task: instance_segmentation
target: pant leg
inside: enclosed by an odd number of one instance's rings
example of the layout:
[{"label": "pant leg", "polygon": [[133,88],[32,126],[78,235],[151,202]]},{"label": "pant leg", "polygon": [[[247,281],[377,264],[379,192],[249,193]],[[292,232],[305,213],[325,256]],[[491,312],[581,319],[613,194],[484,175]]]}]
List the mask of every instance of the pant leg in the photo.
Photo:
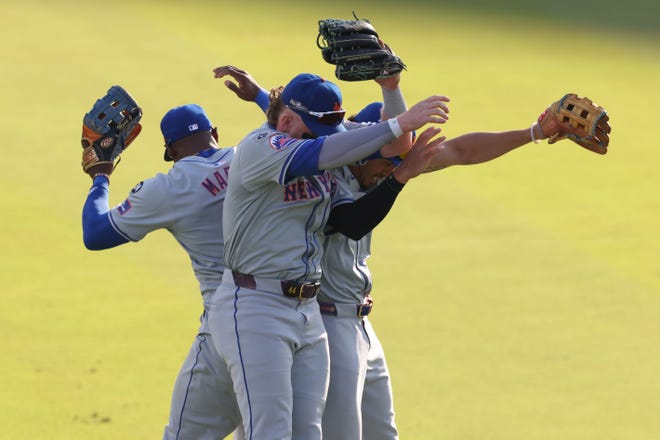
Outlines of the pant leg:
[{"label": "pant leg", "polygon": [[398,440],[398,431],[396,426],[391,382],[383,348],[373,328],[366,317],[364,323],[366,331],[369,337],[370,347],[368,356],[366,378],[362,400],[363,440]]},{"label": "pant leg", "polygon": [[366,376],[369,342],[361,321],[356,317],[340,317],[332,315],[323,315],[323,320],[327,331],[330,350],[330,382],[325,409],[323,416],[323,440],[360,440],[362,431],[362,396]]},{"label": "pant leg", "polygon": [[328,389],[330,364],[327,336],[316,300],[312,299],[300,304],[298,310],[307,320],[302,340],[303,345],[295,351],[292,371],[293,403],[293,440],[322,439],[322,416]]},{"label": "pant leg", "polygon": [[218,356],[210,334],[206,333],[199,333],[196,338],[178,374],[173,391],[169,420],[163,436],[164,440],[214,440],[221,439],[230,434],[241,423],[241,419],[228,370],[224,362]]},{"label": "pant leg", "polygon": [[[325,332],[320,321],[320,314],[309,317],[297,310],[299,304],[298,300],[286,298],[280,292],[272,293],[240,288],[222,284],[210,305],[209,323],[219,354],[226,361],[234,383],[234,388],[241,412],[246,440],[275,439],[289,439],[293,438],[294,414],[294,399],[300,399],[302,404],[296,405],[297,413],[309,415],[310,409],[303,409],[303,402],[307,400],[316,402],[310,414],[320,410],[316,407],[323,404],[326,384],[318,385],[318,380],[302,379],[302,373],[308,370],[319,372],[328,369],[327,350]],[[296,424],[296,437],[312,440],[321,438],[314,432],[307,432],[308,426]],[[312,415],[311,426],[315,423]],[[316,423],[320,424],[320,415]]]},{"label": "pant leg", "polygon": [[242,424],[240,424],[233,433],[232,438],[232,440],[246,440],[244,429]]}]

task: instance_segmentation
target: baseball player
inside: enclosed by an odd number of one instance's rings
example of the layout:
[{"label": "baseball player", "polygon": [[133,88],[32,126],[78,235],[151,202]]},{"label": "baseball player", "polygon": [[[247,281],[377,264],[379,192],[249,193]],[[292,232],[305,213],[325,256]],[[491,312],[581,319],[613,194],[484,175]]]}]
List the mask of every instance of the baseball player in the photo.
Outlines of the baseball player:
[{"label": "baseball player", "polygon": [[221,285],[212,299],[209,310],[209,325],[219,354],[226,362],[232,377],[247,439],[286,438],[312,440],[321,438],[321,420],[328,382],[329,361],[327,339],[316,300],[321,274],[322,230],[328,219],[338,231],[357,238],[374,227],[386,213],[403,184],[427,166],[429,156],[443,138],[431,139],[439,133],[439,128],[426,129],[407,156],[408,168],[397,178],[387,179],[370,193],[333,218],[330,214],[330,202],[348,194],[328,171],[371,155],[403,134],[429,123],[442,123],[447,119],[446,97],[434,96],[422,101],[396,118],[363,129],[346,131],[344,127],[341,93],[336,85],[316,75],[300,74],[293,78],[269,106],[267,123],[253,131],[239,143],[232,165],[223,213],[226,267]]},{"label": "baseball player", "polygon": [[100,250],[143,239],[149,232],[166,228],[189,254],[194,273],[199,282],[204,305],[200,328],[178,375],[173,391],[170,416],[163,438],[183,440],[222,439],[238,428],[234,438],[242,438],[240,416],[229,375],[224,362],[218,356],[207,326],[207,309],[210,298],[220,283],[224,268],[221,218],[228,179],[228,170],[236,148],[218,149],[216,130],[201,106],[190,104],[173,108],[166,113],[161,122],[161,130],[165,140],[164,159],[175,163],[167,174],[159,174],[136,185],[122,203],[110,209],[108,204],[109,190],[109,177],[113,169],[113,164],[96,165],[87,171],[94,181],[85,202],[82,215],[84,245],[91,250]]},{"label": "baseball player", "polygon": [[[331,362],[330,384],[323,419],[323,435],[326,440],[360,439],[369,440],[399,439],[395,421],[391,382],[383,348],[368,318],[373,309],[373,301],[371,297],[372,277],[366,262],[370,254],[371,232],[359,240],[353,240],[328,228],[322,263],[323,269],[318,300],[328,337]],[[537,139],[550,137],[555,134],[576,131],[567,124],[559,124],[551,119],[524,129],[496,133],[474,132],[446,141],[433,154],[425,173],[456,165],[476,164],[491,160]],[[335,178],[351,187],[354,199],[361,197],[379,181],[392,173],[397,174],[398,159],[375,158],[335,170]],[[381,120],[382,103],[372,103],[351,119],[361,123]]]}]

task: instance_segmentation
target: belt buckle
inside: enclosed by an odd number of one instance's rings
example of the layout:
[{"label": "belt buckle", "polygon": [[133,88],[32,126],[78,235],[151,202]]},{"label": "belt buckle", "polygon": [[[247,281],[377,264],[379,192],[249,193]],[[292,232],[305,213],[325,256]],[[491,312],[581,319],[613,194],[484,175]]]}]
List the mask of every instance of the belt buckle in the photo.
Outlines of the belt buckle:
[{"label": "belt buckle", "polygon": [[373,300],[368,296],[365,298],[366,302],[359,305],[358,304],[357,311],[357,316],[361,318],[362,317],[367,316],[371,311],[373,304]]},{"label": "belt buckle", "polygon": [[[300,300],[313,298],[318,292],[320,286],[320,282],[302,283],[284,281],[286,282],[282,282],[283,286],[286,285],[286,296]],[[304,295],[306,287],[307,288],[313,289],[313,293],[310,295]]]},{"label": "belt buckle", "polygon": [[287,294],[291,297],[301,300],[305,298],[302,296],[303,292],[304,284],[294,284],[292,283],[288,285],[287,290]]}]

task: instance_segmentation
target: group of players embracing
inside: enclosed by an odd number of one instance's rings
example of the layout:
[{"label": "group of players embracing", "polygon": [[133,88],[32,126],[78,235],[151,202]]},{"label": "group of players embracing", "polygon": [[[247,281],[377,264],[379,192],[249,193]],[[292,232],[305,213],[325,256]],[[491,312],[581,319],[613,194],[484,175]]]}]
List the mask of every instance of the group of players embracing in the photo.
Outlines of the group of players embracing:
[{"label": "group of players embracing", "polygon": [[[440,126],[449,119],[448,97],[434,94],[408,108],[400,88],[401,72],[387,72],[372,79],[381,89],[383,99],[347,117],[338,85],[316,74],[300,73],[284,86],[265,91],[247,71],[228,65],[212,70],[238,98],[256,103],[267,119],[233,147],[219,148],[217,130],[201,105],[191,104],[174,107],[163,116],[160,127],[165,143],[164,159],[173,162],[171,170],[138,183],[121,204],[109,207],[109,182],[118,155],[139,135],[141,109],[128,93],[116,85],[85,116],[83,123],[83,169],[93,180],[83,208],[83,238],[87,249],[100,250],[139,240],[156,229],[167,229],[188,253],[200,287],[204,306],[199,330],[177,377],[163,439],[222,439],[233,433],[234,439],[367,440],[398,439],[390,376],[381,344],[368,318],[376,310],[371,296],[372,280],[367,264],[373,230],[387,214],[409,179],[452,166],[483,163],[539,140],[585,135],[586,128],[561,118],[552,105],[530,127],[502,132],[472,132],[449,140],[442,136]],[[115,157],[104,157],[114,147]]]}]

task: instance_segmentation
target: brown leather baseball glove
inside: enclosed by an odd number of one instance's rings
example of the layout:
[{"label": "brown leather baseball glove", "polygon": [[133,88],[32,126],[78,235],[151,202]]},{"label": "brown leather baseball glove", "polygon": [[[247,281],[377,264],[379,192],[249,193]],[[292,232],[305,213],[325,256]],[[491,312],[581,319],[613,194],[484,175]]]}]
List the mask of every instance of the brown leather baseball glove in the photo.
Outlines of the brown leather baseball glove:
[{"label": "brown leather baseball glove", "polygon": [[551,144],[561,140],[567,138],[586,149],[599,154],[606,154],[608,150],[610,128],[608,115],[604,108],[594,103],[588,97],[581,97],[576,94],[570,93],[553,103],[538,119],[538,123],[544,135],[549,137],[547,142]]}]

